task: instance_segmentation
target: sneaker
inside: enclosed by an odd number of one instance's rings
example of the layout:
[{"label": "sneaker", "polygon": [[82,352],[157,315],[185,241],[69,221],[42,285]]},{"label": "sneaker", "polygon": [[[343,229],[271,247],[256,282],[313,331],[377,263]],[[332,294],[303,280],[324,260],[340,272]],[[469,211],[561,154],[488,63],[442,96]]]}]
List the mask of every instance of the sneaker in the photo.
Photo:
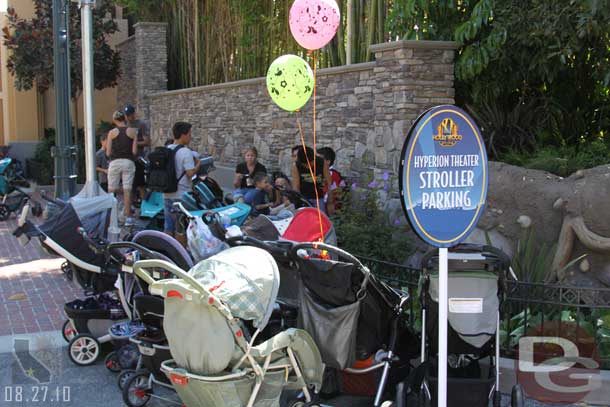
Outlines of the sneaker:
[{"label": "sneaker", "polygon": [[125,226],[131,226],[135,225],[135,222],[134,218],[130,217],[127,217],[125,220]]}]

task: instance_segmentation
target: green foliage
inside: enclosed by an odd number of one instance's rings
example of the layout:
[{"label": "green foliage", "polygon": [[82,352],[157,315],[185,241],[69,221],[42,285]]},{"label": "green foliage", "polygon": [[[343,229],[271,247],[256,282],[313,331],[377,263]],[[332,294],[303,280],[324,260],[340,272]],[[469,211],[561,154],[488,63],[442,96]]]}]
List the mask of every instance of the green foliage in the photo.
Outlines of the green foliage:
[{"label": "green foliage", "polygon": [[[117,3],[126,7],[126,12],[141,21],[162,21],[168,23],[168,80],[170,89],[175,89],[263,76],[274,59],[285,54],[294,54],[304,57],[313,63],[313,58],[294,41],[289,28],[288,17],[292,1],[278,0],[187,0],[183,1],[173,0],[162,1],[154,0],[118,0]],[[386,0],[368,0],[364,1],[353,1],[353,40],[351,52],[353,63],[370,61],[373,57],[370,51],[370,44],[385,42],[389,36],[384,28],[390,2]],[[318,68],[346,64],[347,0],[337,0],[343,18],[337,34],[330,44],[315,53]]]},{"label": "green foliage", "polygon": [[[20,18],[12,7],[7,10],[8,24],[3,30],[4,44],[10,52],[6,62],[9,72],[15,76],[15,85],[18,90],[31,90],[35,84],[39,92],[45,92],[53,84],[53,57],[52,2],[47,0],[33,0],[35,7],[35,16],[30,20]],[[114,6],[110,0],[96,3],[93,13],[94,73],[95,71],[94,85],[97,90],[115,86],[120,73],[120,56],[108,43],[108,37],[117,31],[118,27],[113,19],[105,19]],[[72,98],[77,97],[82,90],[81,40],[81,32],[80,13],[77,3],[69,1],[70,7],[69,29],[70,37],[70,71]]]},{"label": "green foliage", "polygon": [[[529,228],[517,242],[517,249],[512,261],[512,267],[519,281],[535,283],[541,283],[548,282],[552,264],[556,249],[556,245],[550,246],[544,243],[539,243],[537,238],[533,229]],[[587,255],[582,255],[566,264],[560,271],[564,271],[582,259]]]},{"label": "green foliage", "polygon": [[568,2],[548,0],[476,0],[448,1],[394,0],[389,12],[387,26],[394,36],[407,39],[456,40],[460,45],[456,66],[456,100],[459,105],[468,106],[470,111],[480,117],[491,158],[496,158],[507,151],[516,150],[520,153],[547,146],[574,146],[594,141],[610,133],[610,0],[572,0]]},{"label": "green foliage", "polygon": [[409,241],[406,236],[407,226],[396,222],[391,224],[386,214],[379,205],[378,198],[379,191],[387,188],[387,183],[379,186],[374,182],[370,182],[367,187],[359,187],[354,183],[346,195],[342,210],[333,221],[336,230],[339,247],[353,254],[395,263],[403,263],[410,254],[412,249]]},{"label": "green foliage", "polygon": [[580,169],[585,169],[610,163],[610,146],[599,139],[588,144],[584,143],[576,146],[564,146],[560,147],[550,146],[543,147],[530,152],[520,152],[516,149],[507,152],[501,155],[500,159],[507,163],[527,168],[542,170],[564,177],[566,177]]}]

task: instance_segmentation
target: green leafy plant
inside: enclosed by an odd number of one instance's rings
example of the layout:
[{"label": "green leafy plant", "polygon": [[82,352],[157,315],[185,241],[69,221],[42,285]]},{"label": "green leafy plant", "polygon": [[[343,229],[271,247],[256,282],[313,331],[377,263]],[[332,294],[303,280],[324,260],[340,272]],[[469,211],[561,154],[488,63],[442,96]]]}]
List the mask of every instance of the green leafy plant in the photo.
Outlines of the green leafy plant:
[{"label": "green leafy plant", "polygon": [[566,177],[580,169],[585,169],[610,163],[610,146],[600,139],[588,143],[582,143],[576,146],[564,146],[560,147],[550,146],[543,147],[530,152],[521,152],[516,149],[508,151],[500,156],[500,160],[507,163],[528,168],[543,170],[564,177]]},{"label": "green leafy plant", "polygon": [[[544,243],[539,243],[534,231],[530,227],[517,242],[517,249],[512,261],[512,268],[516,275],[519,281],[535,283],[543,283],[548,281],[554,256],[556,249],[556,245],[550,246]],[[582,259],[587,255],[583,255],[574,259],[564,266],[560,271],[565,271]]]}]

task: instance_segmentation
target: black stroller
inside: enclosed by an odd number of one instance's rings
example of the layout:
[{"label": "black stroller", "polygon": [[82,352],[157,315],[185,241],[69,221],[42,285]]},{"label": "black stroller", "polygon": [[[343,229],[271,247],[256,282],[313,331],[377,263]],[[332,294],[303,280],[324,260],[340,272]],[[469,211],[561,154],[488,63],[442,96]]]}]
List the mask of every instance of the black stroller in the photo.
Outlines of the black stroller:
[{"label": "black stroller", "polygon": [[248,236],[228,240],[231,245],[254,245],[270,252],[278,264],[280,273],[280,288],[278,297],[280,309],[281,324],[272,316],[271,324],[286,326],[287,315],[298,313],[297,326],[311,334],[320,350],[326,369],[322,391],[322,395],[331,397],[343,393],[371,397],[374,406],[380,406],[387,391],[407,375],[410,369],[409,360],[418,354],[418,340],[407,327],[403,311],[409,298],[407,294],[393,289],[375,278],[360,261],[348,253],[336,247],[320,243],[295,243],[287,241],[261,241]]},{"label": "black stroller", "polygon": [[160,385],[166,388],[173,389],[171,384],[167,377],[161,370],[161,363],[172,359],[169,346],[163,328],[164,306],[164,298],[152,295],[149,290],[149,286],[156,281],[171,277],[166,270],[151,271],[142,269],[137,272],[138,283],[142,289],[142,293],[135,297],[135,312],[140,320],[144,325],[145,329],[130,339],[131,343],[136,345],[139,353],[139,358],[135,370],[123,370],[118,377],[118,385],[122,392],[123,400],[128,407],[142,407],[153,397],[158,398],[170,403],[181,404],[165,399],[154,394],[153,389],[154,385]]},{"label": "black stroller", "polygon": [[[500,309],[505,289],[505,282],[510,270],[510,261],[506,254],[494,247],[470,244],[463,244],[451,249],[449,254],[448,299],[448,349],[447,407],[487,407],[491,399],[494,407],[501,407],[501,394],[499,390],[500,322]],[[422,270],[420,299],[422,310],[422,337],[421,364],[415,369],[407,382],[398,386],[395,407],[406,406],[406,394],[409,387],[417,395],[420,406],[437,405],[438,365],[437,361],[438,343],[438,250],[426,253],[421,262]],[[520,389],[517,385],[513,390],[513,406],[518,406],[522,397]],[[490,362],[481,364],[486,358]]]}]

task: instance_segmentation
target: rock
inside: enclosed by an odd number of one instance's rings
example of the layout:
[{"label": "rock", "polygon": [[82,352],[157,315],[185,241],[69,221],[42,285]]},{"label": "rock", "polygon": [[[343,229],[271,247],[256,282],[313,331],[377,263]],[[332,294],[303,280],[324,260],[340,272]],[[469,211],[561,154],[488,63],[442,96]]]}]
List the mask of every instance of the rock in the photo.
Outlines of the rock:
[{"label": "rock", "polygon": [[527,229],[531,226],[532,222],[531,218],[529,216],[525,215],[522,215],[517,218],[517,222],[523,229]]},{"label": "rock", "polygon": [[590,270],[590,265],[588,259],[585,258],[584,260],[580,262],[579,267],[580,271],[585,272],[591,271]]},{"label": "rock", "polygon": [[556,210],[562,210],[564,207],[564,201],[562,198],[558,198],[553,204],[553,209]]}]

